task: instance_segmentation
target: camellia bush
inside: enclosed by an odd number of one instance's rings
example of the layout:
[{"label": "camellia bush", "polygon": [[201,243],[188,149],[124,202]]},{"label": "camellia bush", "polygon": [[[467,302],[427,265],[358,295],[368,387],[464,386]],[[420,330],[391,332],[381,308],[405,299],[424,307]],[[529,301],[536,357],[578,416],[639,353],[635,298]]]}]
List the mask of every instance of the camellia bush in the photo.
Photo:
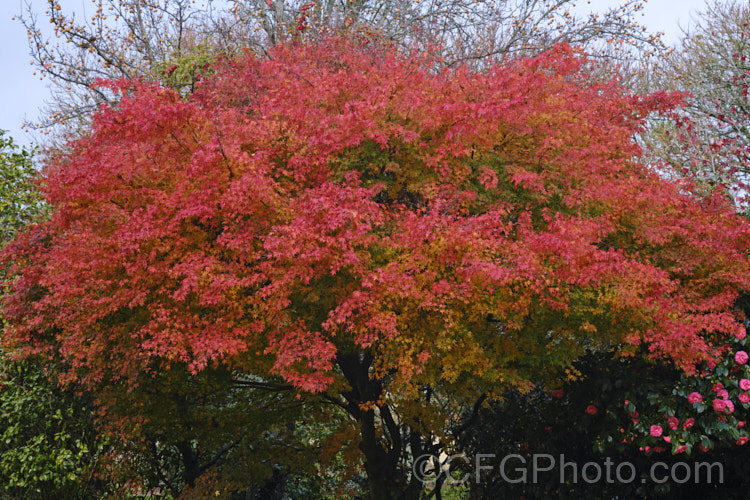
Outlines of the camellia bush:
[{"label": "camellia bush", "polygon": [[[612,352],[588,353],[573,366],[574,378],[557,389],[538,387],[524,394],[511,390],[479,412],[477,424],[464,434],[459,446],[461,453],[445,463],[441,475],[444,484],[463,489],[476,498],[737,498],[744,498],[748,485],[750,447],[745,446],[744,420],[748,419],[748,409],[739,403],[731,414],[718,413],[708,405],[691,405],[682,395],[685,389],[678,385],[694,378],[666,365],[653,363],[638,357],[622,358]],[[532,467],[536,462],[538,469],[535,477]]]},{"label": "camellia bush", "polygon": [[[116,419],[123,397],[150,386],[148,380],[179,380],[180,395],[205,373],[223,374],[215,379],[299,401],[307,413],[288,418],[328,418],[326,410],[346,416],[326,442],[361,458],[372,499],[416,498],[425,486],[411,470],[415,457],[451,450],[483,404],[511,388],[527,392],[534,384],[558,380],[585,351],[616,348],[624,357],[645,350],[651,358],[690,373],[721,355],[721,345],[744,332],[743,317],[732,305],[750,286],[750,227],[721,196],[701,198],[686,184],[669,183],[635,159],[641,151],[632,139],[648,114],[673,108],[681,98],[674,94],[632,95],[614,81],[598,81],[590,76],[591,63],[564,44],[537,57],[505,63],[478,74],[460,66],[442,70],[430,53],[405,54],[375,39],[334,37],[312,44],[281,44],[268,60],[249,55],[216,63],[190,96],[140,81],[100,82],[122,99],[95,114],[91,131],[47,163],[42,184],[53,215],[22,233],[4,252],[15,273],[3,310],[10,324],[2,343],[17,356],[49,356],[65,364],[61,382],[79,382],[97,393],[106,418]],[[209,484],[212,496],[223,492],[221,471],[196,468],[185,491]],[[234,403],[204,421],[225,430]],[[180,432],[183,458],[195,453],[188,424]],[[250,416],[265,423],[263,405],[243,400]],[[152,404],[127,409],[144,427]],[[239,439],[232,450],[251,458],[252,445]],[[242,425],[235,433],[254,432],[259,425]],[[277,441],[292,433],[269,433]]]}]

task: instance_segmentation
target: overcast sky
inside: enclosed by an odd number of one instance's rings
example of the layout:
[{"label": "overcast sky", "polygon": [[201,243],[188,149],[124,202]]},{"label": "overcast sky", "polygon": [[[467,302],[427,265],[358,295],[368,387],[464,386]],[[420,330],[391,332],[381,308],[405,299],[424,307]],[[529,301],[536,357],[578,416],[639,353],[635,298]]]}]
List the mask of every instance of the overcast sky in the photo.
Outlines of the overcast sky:
[{"label": "overcast sky", "polygon": [[[48,95],[46,83],[33,74],[25,30],[17,20],[13,21],[13,17],[21,12],[23,3],[28,2],[42,14],[46,8],[46,0],[0,0],[0,45],[3,49],[0,54],[0,129],[8,130],[18,143],[27,144],[33,143],[33,137],[21,131],[21,125],[25,119],[34,119],[39,115],[38,111],[43,104]],[[691,15],[704,8],[705,0],[648,0],[642,16],[639,20],[652,32],[664,31],[666,43],[674,44],[680,37],[680,26],[684,28],[688,26]],[[619,0],[579,0],[577,11],[582,12],[589,10],[600,12],[606,11],[608,7],[619,4]],[[79,0],[62,0],[63,8],[80,12],[89,1]]]}]

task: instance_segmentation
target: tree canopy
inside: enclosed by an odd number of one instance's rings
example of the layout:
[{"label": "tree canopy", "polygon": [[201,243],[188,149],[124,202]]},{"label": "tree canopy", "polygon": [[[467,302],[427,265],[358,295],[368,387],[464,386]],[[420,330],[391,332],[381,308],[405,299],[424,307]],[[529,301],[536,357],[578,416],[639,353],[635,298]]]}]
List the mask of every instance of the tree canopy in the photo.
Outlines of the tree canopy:
[{"label": "tree canopy", "polygon": [[591,79],[586,58],[563,43],[538,56],[475,72],[463,66],[442,69],[436,56],[422,52],[404,53],[383,42],[360,36],[279,45],[266,60],[251,55],[220,61],[190,96],[139,79],[99,84],[123,96],[117,104],[99,108],[90,132],[47,163],[42,184],[46,201],[54,209],[49,219],[31,226],[4,252],[17,275],[3,308],[10,324],[2,343],[18,355],[39,354],[58,357],[66,364],[63,381],[134,386],[141,377],[185,369],[191,374],[221,367],[269,388],[298,391],[305,400],[338,407],[350,416],[375,498],[394,498],[422,488],[410,471],[410,454],[451,445],[444,435],[452,413],[511,387],[526,390],[535,382],[557,379],[586,349],[619,346],[622,356],[645,350],[692,373],[697,363],[713,359],[727,339],[744,333],[743,318],[732,305],[750,283],[750,227],[721,196],[698,197],[687,184],[668,182],[635,159],[641,151],[632,139],[649,113],[669,110],[682,99],[676,94],[631,95],[617,82]]}]

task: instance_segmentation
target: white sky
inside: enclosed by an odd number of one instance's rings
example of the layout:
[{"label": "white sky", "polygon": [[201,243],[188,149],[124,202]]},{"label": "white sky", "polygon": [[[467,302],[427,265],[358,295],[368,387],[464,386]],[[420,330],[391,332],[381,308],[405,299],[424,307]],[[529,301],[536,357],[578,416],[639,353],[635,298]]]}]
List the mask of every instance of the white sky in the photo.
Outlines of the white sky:
[{"label": "white sky", "polygon": [[[11,135],[19,144],[32,144],[34,138],[20,130],[25,118],[34,120],[48,95],[46,83],[33,74],[25,30],[17,20],[13,21],[13,17],[21,12],[24,2],[30,3],[32,7],[42,14],[46,8],[46,0],[0,0],[0,47],[5,47],[0,53],[0,129],[9,130]],[[664,31],[667,44],[675,44],[681,35],[680,27],[685,28],[689,25],[691,15],[703,9],[706,0],[648,0],[642,15],[638,20],[652,32]],[[584,13],[589,11],[603,12],[612,6],[623,3],[618,0],[578,0],[577,12]],[[82,0],[62,0],[63,8],[80,12],[82,7],[89,3]]]}]

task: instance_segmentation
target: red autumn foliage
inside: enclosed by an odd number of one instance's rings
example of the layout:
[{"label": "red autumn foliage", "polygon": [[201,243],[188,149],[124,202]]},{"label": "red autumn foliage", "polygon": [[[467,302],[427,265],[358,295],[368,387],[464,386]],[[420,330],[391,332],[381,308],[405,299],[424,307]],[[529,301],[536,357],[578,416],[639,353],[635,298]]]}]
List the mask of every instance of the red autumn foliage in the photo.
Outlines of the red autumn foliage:
[{"label": "red autumn foliage", "polygon": [[217,64],[215,74],[186,99],[171,90],[138,81],[105,84],[124,95],[120,105],[98,112],[90,135],[76,141],[45,168],[43,188],[54,214],[21,236],[4,251],[18,275],[3,308],[10,325],[2,341],[21,355],[34,352],[61,356],[69,365],[68,376],[91,384],[184,362],[195,372],[215,362],[263,376],[277,374],[304,391],[323,391],[342,376],[335,368],[339,353],[363,350],[376,356],[372,377],[388,381],[391,391],[432,383],[468,380],[487,388],[526,382],[550,367],[568,365],[586,345],[647,343],[655,356],[669,357],[686,369],[712,356],[712,346],[742,329],[731,304],[749,284],[749,226],[720,198],[700,199],[686,186],[668,182],[632,159],[640,151],[631,139],[648,113],[675,107],[681,96],[671,94],[629,95],[615,82],[594,82],[586,73],[586,61],[567,46],[476,74],[462,68],[438,71],[428,55],[402,55],[385,45],[334,38],[316,45],[279,46],[269,61],[249,56]]}]

